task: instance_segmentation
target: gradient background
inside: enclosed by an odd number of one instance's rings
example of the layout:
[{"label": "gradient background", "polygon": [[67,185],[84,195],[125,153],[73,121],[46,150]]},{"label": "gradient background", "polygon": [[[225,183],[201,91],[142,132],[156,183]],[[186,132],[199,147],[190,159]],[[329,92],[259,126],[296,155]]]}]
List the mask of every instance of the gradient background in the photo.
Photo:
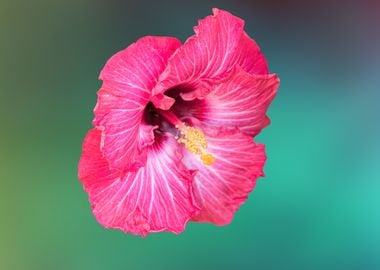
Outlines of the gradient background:
[{"label": "gradient background", "polygon": [[[380,269],[380,79],[380,5],[378,1],[297,1],[272,0],[252,1],[103,1],[99,0],[37,1],[0,0],[0,269],[164,269]],[[224,8],[245,19],[247,32],[257,40],[268,60],[271,71],[279,74],[281,81],[280,90],[268,113],[273,123],[256,139],[267,144],[268,159],[265,169],[266,177],[260,181],[247,202],[236,215],[231,225],[223,227],[191,223],[182,235],[165,233],[150,235],[145,239],[102,228],[92,216],[86,195],[77,179],[77,164],[81,151],[82,140],[90,125],[99,82],[97,77],[106,60],[113,54],[144,35],[166,35],[179,37],[183,42],[190,34],[198,19],[210,14],[212,7]]]}]

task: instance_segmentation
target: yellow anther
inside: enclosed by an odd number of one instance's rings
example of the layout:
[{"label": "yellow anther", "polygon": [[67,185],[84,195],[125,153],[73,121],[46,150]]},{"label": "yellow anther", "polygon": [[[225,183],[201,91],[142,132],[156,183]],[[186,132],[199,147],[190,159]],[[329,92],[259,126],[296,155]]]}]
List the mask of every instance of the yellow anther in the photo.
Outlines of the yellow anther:
[{"label": "yellow anther", "polygon": [[181,137],[179,138],[179,142],[184,144],[185,147],[192,153],[196,154],[200,154],[202,153],[202,149],[206,149],[207,147],[207,142],[204,134],[200,129],[186,126],[180,129]]},{"label": "yellow anther", "polygon": [[208,147],[206,139],[204,134],[202,130],[201,129],[187,126],[183,126],[179,128],[180,134],[180,135],[177,140],[180,143],[184,144],[187,150],[194,154],[200,155],[201,160],[202,160],[205,165],[211,165],[215,160],[215,159],[211,154],[206,152],[207,147]]},{"label": "yellow anther", "polygon": [[209,153],[203,153],[205,154],[201,154],[201,160],[202,160],[204,164],[209,166],[213,164],[215,161],[215,157],[213,156]]}]

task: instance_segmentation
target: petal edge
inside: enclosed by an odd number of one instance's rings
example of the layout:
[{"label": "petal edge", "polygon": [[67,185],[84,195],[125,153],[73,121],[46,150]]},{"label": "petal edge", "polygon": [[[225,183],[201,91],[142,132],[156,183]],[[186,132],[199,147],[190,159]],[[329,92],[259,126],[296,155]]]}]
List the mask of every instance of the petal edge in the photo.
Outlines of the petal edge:
[{"label": "petal edge", "polygon": [[120,229],[127,233],[139,234],[145,236],[150,232],[169,231],[177,234],[184,230],[186,224],[194,214],[198,212],[198,208],[195,204],[191,187],[192,175],[182,164],[180,160],[182,157],[177,148],[178,146],[174,139],[166,136],[161,143],[149,147],[147,165],[136,172],[121,173],[120,171],[109,169],[107,162],[100,151],[100,140],[101,135],[99,130],[93,129],[87,135],[83,147],[83,153],[79,165],[79,178],[88,194],[92,207],[94,215],[100,224],[107,228]]}]

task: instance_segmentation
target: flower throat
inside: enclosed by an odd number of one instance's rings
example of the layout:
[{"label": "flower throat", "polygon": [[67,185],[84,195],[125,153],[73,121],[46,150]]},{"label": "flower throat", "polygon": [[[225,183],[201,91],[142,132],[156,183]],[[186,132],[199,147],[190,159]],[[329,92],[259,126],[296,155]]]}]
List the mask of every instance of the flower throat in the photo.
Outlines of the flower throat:
[{"label": "flower throat", "polygon": [[212,165],[215,161],[215,157],[211,154],[206,151],[208,147],[207,141],[205,135],[201,129],[199,128],[189,126],[179,120],[175,114],[170,111],[161,110],[159,109],[155,109],[155,112],[162,116],[169,122],[175,126],[175,128],[179,130],[179,135],[174,137],[178,143],[183,144],[188,151],[194,154],[199,155],[203,163],[208,166]]}]

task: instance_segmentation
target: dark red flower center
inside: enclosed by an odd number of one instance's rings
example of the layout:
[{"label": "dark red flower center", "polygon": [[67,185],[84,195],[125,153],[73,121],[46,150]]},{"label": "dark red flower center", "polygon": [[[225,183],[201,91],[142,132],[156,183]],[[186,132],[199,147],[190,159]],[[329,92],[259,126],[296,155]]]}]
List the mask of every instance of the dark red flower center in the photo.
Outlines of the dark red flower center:
[{"label": "dark red flower center", "polygon": [[[200,128],[193,126],[189,123],[180,120],[175,113],[171,110],[163,110],[155,108],[153,104],[149,103],[145,109],[144,114],[144,118],[145,122],[149,124],[154,126],[158,126],[158,128],[154,130],[155,134],[155,138],[162,136],[162,134],[170,134],[175,138],[177,142],[181,144],[190,152],[194,154],[199,155],[201,159],[205,165],[210,165],[215,162],[215,158],[209,153],[207,151],[208,146],[205,134]],[[186,102],[181,99],[178,94],[176,97],[176,102],[187,103],[192,103],[190,102]],[[170,93],[174,95],[177,91]],[[187,105],[182,108],[188,107]]]}]

